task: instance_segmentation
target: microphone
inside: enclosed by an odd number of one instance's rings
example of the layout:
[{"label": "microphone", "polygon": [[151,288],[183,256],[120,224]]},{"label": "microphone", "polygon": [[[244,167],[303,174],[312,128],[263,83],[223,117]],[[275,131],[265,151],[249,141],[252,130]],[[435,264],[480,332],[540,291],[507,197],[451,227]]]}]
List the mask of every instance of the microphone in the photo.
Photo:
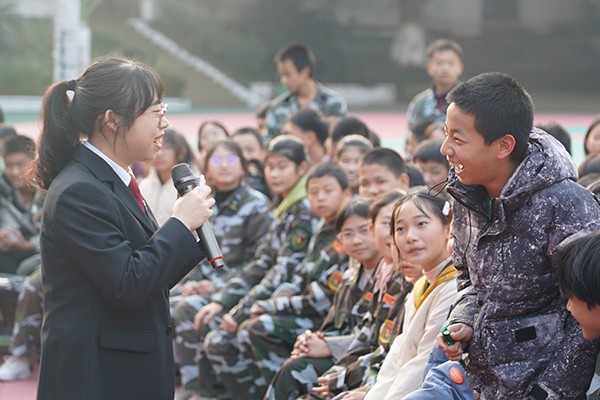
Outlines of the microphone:
[{"label": "microphone", "polygon": [[[224,266],[224,259],[212,229],[211,223],[207,220],[203,225],[196,230],[207,256],[208,261],[212,265],[213,269],[216,269]],[[198,182],[197,177],[195,177],[189,165],[185,163],[181,163],[172,167],[171,174],[174,185],[180,196],[183,196],[191,191],[198,186]]]}]

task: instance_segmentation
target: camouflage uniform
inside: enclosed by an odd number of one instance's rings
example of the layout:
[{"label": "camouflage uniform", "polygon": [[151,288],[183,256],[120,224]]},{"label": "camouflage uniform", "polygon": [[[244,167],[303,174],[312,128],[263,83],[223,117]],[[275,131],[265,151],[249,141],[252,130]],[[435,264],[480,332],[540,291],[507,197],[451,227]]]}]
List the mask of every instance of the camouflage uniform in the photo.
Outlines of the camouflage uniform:
[{"label": "camouflage uniform", "polygon": [[[266,234],[273,219],[266,197],[242,182],[239,188],[234,191],[223,201],[215,205],[213,216],[211,220],[214,233],[225,259],[225,266],[217,270],[213,269],[205,258],[183,281],[207,279],[211,281],[218,290],[224,287],[229,278],[249,262],[261,238]],[[171,290],[171,305],[176,335],[174,344],[175,356],[180,368],[182,382],[188,389],[192,389],[198,376],[197,364],[199,355],[197,350],[201,343],[201,334],[194,329],[194,317],[198,310],[211,301],[207,296],[195,295],[183,297],[173,295],[180,291],[177,287]]]},{"label": "camouflage uniform", "polygon": [[[244,305],[243,296],[262,292],[263,289],[281,282],[284,278],[288,279],[293,270],[299,265],[304,258],[317,222],[310,212],[310,205],[305,197],[289,206],[273,224],[270,229],[257,248],[253,261],[248,264],[233,277],[214,297],[214,301],[222,305],[226,312],[239,302]],[[224,393],[213,389],[213,385],[218,381],[212,367],[218,372],[221,365],[225,367],[230,364],[230,360],[212,363],[202,356],[199,360],[200,374],[200,394],[206,397],[215,397]],[[201,325],[201,334],[205,335],[216,327],[219,321],[213,320],[210,326]]]},{"label": "camouflage uniform", "polygon": [[[363,267],[356,269],[349,269],[345,272],[342,285],[335,295],[332,307],[320,329],[325,335],[325,339],[330,349],[336,348],[336,339],[344,335],[358,335],[360,331],[360,326],[365,314],[369,310],[374,297],[372,292],[375,281],[375,272],[371,276],[363,289],[359,288],[360,277],[363,272]],[[288,358],[283,364],[267,389],[265,399],[274,400],[281,400],[294,399],[303,394],[308,393],[321,375],[334,364],[334,360],[331,356],[326,358]]]},{"label": "camouflage uniform", "polygon": [[416,95],[410,102],[407,111],[407,118],[409,129],[413,130],[417,126],[427,120],[445,122],[446,115],[446,111],[449,105],[446,100],[447,93],[437,96],[436,95],[433,85]]},{"label": "camouflage uniform", "polygon": [[[256,286],[231,310],[230,314],[239,324],[237,335],[229,334],[225,332],[214,332],[207,336],[205,344],[208,359],[219,365],[219,377],[230,394],[239,393],[257,393],[257,397],[262,397],[267,381],[256,368],[245,368],[254,362],[252,351],[248,342],[248,334],[245,325],[257,319],[248,319],[251,305],[262,299],[269,299],[263,303],[267,304],[273,299],[285,301],[289,296],[299,292],[309,282],[313,274],[317,274],[327,267],[332,267],[322,260],[324,254],[329,262],[337,261],[337,257],[330,257],[327,252],[335,238],[334,223],[322,224],[311,240],[305,259],[291,270],[284,273],[271,269],[265,278]],[[314,326],[313,319],[295,316],[293,318],[303,325],[301,332]],[[229,363],[226,367],[221,365],[223,359],[236,360],[233,364]],[[317,307],[315,311],[322,307],[322,303],[309,303]],[[284,359],[289,355],[288,345],[283,344],[286,349]],[[279,286],[275,287],[273,277],[278,277]],[[278,348],[281,343],[273,343],[274,347]],[[289,342],[289,337],[285,337],[285,343]],[[315,320],[320,320],[317,313]],[[273,362],[277,364],[278,359]]]},{"label": "camouflage uniform", "polygon": [[372,318],[365,318],[360,334],[333,368],[324,373],[339,377],[330,381],[329,390],[335,394],[362,386],[368,386],[367,377],[376,376],[383,359],[395,337],[401,333],[404,305],[407,296],[410,292],[413,284],[405,280],[401,272],[395,271],[387,290],[383,295],[375,296],[381,300],[373,302]]},{"label": "camouflage uniform", "polygon": [[596,197],[573,181],[578,177],[575,165],[560,143],[544,132],[534,128],[530,135],[526,155],[504,187],[498,198],[490,199],[482,187],[462,185],[453,170],[449,174],[448,193],[457,200],[454,204],[454,254],[456,266],[460,273],[457,279],[459,294],[457,302],[449,318],[449,323],[464,323],[474,328],[466,364],[467,378],[478,399],[518,398],[577,399],[584,397],[594,371],[598,342],[584,340],[577,323],[566,309],[566,299],[560,296],[555,272],[561,248],[575,235],[600,230],[600,208]]},{"label": "camouflage uniform", "polygon": [[44,195],[38,192],[34,193],[34,197],[31,206],[25,205],[19,192],[10,185],[3,174],[0,178],[0,229],[11,227],[18,229],[26,240],[32,242],[35,246],[36,250],[32,251],[19,251],[15,250],[7,252],[0,252],[0,272],[3,273],[13,274],[17,272],[17,268],[22,261],[29,257],[39,253],[39,233],[40,213]]},{"label": "camouflage uniform", "polygon": [[41,268],[37,268],[24,282],[19,293],[17,306],[15,314],[15,324],[10,349],[11,356],[19,357],[25,356],[30,351],[39,351],[40,345],[40,336],[42,317],[42,279]]},{"label": "camouflage uniform", "polygon": [[[295,95],[287,91],[273,99],[270,103],[265,117],[265,121],[268,130],[266,138],[267,142],[280,135],[286,120],[301,108]],[[337,93],[321,84],[317,83],[317,93],[314,99],[306,106],[314,110],[318,110],[325,116],[344,116],[347,112],[347,105],[346,100]]]}]

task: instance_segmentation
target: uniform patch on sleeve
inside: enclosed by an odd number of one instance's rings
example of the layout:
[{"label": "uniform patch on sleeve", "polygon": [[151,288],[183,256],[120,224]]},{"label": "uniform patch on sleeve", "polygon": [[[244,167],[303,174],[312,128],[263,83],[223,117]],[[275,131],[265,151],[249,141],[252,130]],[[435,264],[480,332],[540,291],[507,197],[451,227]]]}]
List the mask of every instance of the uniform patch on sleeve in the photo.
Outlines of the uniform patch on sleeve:
[{"label": "uniform patch on sleeve", "polygon": [[291,239],[290,244],[291,248],[295,251],[300,251],[305,249],[309,240],[310,236],[307,232],[302,230],[298,230]]},{"label": "uniform patch on sleeve", "polygon": [[337,239],[335,240],[334,240],[332,244],[332,248],[339,254],[343,254],[344,252],[344,250],[342,245]]},{"label": "uniform patch on sleeve", "polygon": [[394,303],[396,299],[395,296],[393,296],[387,293],[385,293],[383,297],[383,302],[390,305]]},{"label": "uniform patch on sleeve", "polygon": [[364,293],[363,298],[366,301],[370,303],[373,298],[373,293],[370,291],[368,291]]},{"label": "uniform patch on sleeve", "polygon": [[395,325],[394,321],[387,319],[389,320],[385,320],[380,329],[379,336],[379,342],[384,345],[385,345],[389,344],[392,336],[393,330]]},{"label": "uniform patch on sleeve", "polygon": [[328,288],[334,292],[338,291],[343,279],[343,275],[340,271],[336,271],[331,274],[328,278],[327,283]]}]

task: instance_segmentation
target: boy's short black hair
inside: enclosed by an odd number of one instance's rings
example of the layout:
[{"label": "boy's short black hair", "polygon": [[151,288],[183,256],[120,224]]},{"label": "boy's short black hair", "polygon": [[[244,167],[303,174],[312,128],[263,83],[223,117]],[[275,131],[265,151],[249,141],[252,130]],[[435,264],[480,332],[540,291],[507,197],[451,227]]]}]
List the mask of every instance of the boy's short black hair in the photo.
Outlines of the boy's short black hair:
[{"label": "boy's short black hair", "polygon": [[370,131],[367,125],[363,121],[358,118],[350,116],[346,116],[339,120],[335,125],[331,134],[331,139],[333,143],[338,143],[343,137],[348,136],[354,134],[362,136],[370,140]]},{"label": "boy's short black hair", "polygon": [[314,72],[316,64],[316,59],[314,53],[307,45],[299,43],[291,43],[284,46],[277,51],[274,57],[274,62],[276,63],[288,60],[292,61],[297,70],[300,71],[305,68],[309,68],[311,78]]},{"label": "boy's short black hair", "polygon": [[427,59],[430,60],[435,53],[449,50],[453,51],[457,54],[462,62],[463,56],[463,50],[461,46],[454,40],[448,39],[442,38],[444,39],[439,39],[432,42],[428,45],[426,49]]},{"label": "boy's short black hair", "polygon": [[587,175],[595,173],[600,173],[600,154],[588,154],[578,167],[579,180]]},{"label": "boy's short black hair", "polygon": [[567,297],[573,296],[585,302],[591,308],[600,304],[600,267],[600,232],[595,232],[577,238],[565,246],[562,252],[559,265],[558,278],[559,287],[562,294]]},{"label": "boy's short black hair", "polygon": [[7,140],[8,138],[17,136],[17,132],[15,128],[13,126],[7,125],[3,125],[5,126],[0,126],[0,140]]},{"label": "boy's short black hair", "polygon": [[243,127],[238,129],[232,134],[232,138],[238,136],[245,135],[249,135],[254,136],[254,137],[258,143],[261,149],[264,149],[265,147],[261,134],[255,129],[251,127]]},{"label": "boy's short black hair", "polygon": [[344,224],[350,217],[355,215],[361,217],[368,218],[369,208],[372,200],[360,199],[354,199],[347,202],[339,211],[336,216],[335,229],[336,233],[340,233],[342,228]]},{"label": "boy's short black hair", "polygon": [[34,141],[30,138],[26,136],[22,135],[17,135],[10,138],[5,142],[4,149],[4,156],[11,154],[18,153],[23,153],[27,155],[32,159],[35,159],[36,155],[36,146]]},{"label": "boy's short black hair", "polygon": [[536,126],[549,134],[559,141],[565,148],[570,155],[571,153],[571,137],[568,131],[560,124],[556,122],[552,121],[538,124]]},{"label": "boy's short black hair", "polygon": [[346,190],[349,186],[349,181],[347,175],[341,168],[334,164],[330,163],[321,163],[316,166],[308,175],[306,185],[308,189],[309,182],[313,179],[329,176],[335,178],[343,190]]},{"label": "boy's short black hair", "polygon": [[379,165],[383,166],[391,172],[397,178],[403,174],[408,172],[404,161],[398,153],[388,148],[376,148],[365,155],[362,161],[361,165]]},{"label": "boy's short black hair", "polygon": [[449,163],[445,156],[441,153],[440,149],[443,143],[443,140],[433,140],[429,139],[424,141],[419,144],[417,148],[413,157],[413,162],[432,162],[443,165],[449,170]]},{"label": "boy's short black hair", "polygon": [[531,97],[527,92],[517,81],[507,74],[498,72],[490,72],[481,74],[461,83],[448,94],[447,99],[449,103],[453,103],[462,111],[475,118],[475,128],[483,137],[486,144],[490,144],[504,135],[509,134],[515,138],[515,146],[511,154],[511,159],[518,164],[526,155],[529,136],[533,126],[534,107]]},{"label": "boy's short black hair", "polygon": [[307,107],[306,107],[299,110],[290,117],[290,121],[304,131],[313,131],[315,134],[320,145],[323,147],[328,136],[328,128],[323,115],[319,112]]}]

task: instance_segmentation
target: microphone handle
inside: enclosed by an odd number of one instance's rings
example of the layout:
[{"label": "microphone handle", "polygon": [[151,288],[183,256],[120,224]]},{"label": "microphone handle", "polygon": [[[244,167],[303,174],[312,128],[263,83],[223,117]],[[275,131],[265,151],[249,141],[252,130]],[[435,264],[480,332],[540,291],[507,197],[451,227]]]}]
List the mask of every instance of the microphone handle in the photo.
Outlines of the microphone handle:
[{"label": "microphone handle", "polygon": [[224,260],[220,250],[218,246],[218,243],[214,235],[211,223],[207,220],[203,225],[196,230],[197,233],[203,244],[205,250],[207,254],[207,258],[213,269],[220,268],[224,266]]}]

